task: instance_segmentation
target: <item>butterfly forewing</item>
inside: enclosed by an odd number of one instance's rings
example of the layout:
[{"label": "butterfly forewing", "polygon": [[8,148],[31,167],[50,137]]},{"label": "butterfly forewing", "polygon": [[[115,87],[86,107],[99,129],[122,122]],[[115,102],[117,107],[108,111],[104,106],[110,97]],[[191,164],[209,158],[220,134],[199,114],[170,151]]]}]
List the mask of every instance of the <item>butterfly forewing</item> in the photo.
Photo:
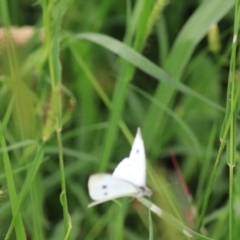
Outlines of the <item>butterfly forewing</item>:
[{"label": "butterfly forewing", "polygon": [[113,176],[124,179],[138,186],[144,187],[146,184],[146,167],[145,150],[143,140],[141,134],[141,130],[138,128],[132,147],[129,157],[124,159],[120,162],[116,168],[113,173]]}]

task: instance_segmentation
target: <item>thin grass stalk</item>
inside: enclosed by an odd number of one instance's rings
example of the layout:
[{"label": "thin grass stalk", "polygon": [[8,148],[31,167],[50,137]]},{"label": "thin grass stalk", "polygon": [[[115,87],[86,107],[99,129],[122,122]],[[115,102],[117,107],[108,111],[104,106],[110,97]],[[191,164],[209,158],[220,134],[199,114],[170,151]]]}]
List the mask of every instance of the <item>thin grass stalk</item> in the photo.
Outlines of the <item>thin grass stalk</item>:
[{"label": "thin grass stalk", "polygon": [[61,189],[62,191],[60,197],[61,202],[63,209],[64,218],[65,234],[64,240],[65,240],[69,239],[72,226],[71,219],[68,210],[67,194],[66,190],[65,173],[64,161],[63,154],[63,148],[62,143],[61,132],[59,129],[56,131],[57,137],[57,141],[59,153],[59,161],[60,171],[61,185]]},{"label": "thin grass stalk", "polygon": [[[149,20],[149,16],[150,18],[152,11],[153,13],[153,7],[154,1],[152,0],[148,0],[150,1],[140,1],[144,4],[141,5],[141,9],[138,9],[138,14],[137,12],[135,20],[137,20],[136,25],[136,30],[135,34],[136,34],[134,41],[133,46],[134,49],[140,52],[144,47],[146,43],[148,35],[151,30],[150,27],[153,27],[153,21],[151,26],[148,26]],[[137,8],[138,6],[136,3],[135,7]],[[129,25],[130,23],[131,22],[126,23]],[[132,20],[130,19],[129,19],[130,21]]]},{"label": "thin grass stalk", "polygon": [[153,230],[153,224],[152,215],[150,209],[148,209],[148,214],[149,228],[149,240],[153,240],[154,239]]},{"label": "thin grass stalk", "polygon": [[[220,139],[221,143],[219,148],[212,172],[210,175],[210,178],[206,188],[206,191],[204,196],[203,205],[199,215],[199,217],[197,221],[197,230],[199,231],[201,229],[204,218],[209,201],[210,196],[211,194],[211,190],[213,186],[215,179],[219,163],[221,155],[222,155],[224,148],[226,143],[227,135],[229,132],[230,125],[231,121],[231,118],[234,113],[232,112],[230,112],[229,116],[227,119],[226,123],[222,129],[222,131],[220,134]],[[237,104],[237,100],[239,99],[240,93],[240,84],[237,89],[236,97],[235,98],[233,102],[235,107],[233,108],[235,108]]]},{"label": "thin grass stalk", "polygon": [[[208,207],[209,200],[211,193],[212,188],[214,183],[217,171],[219,164],[220,158],[224,149],[225,145],[225,142],[222,141],[220,145],[220,147],[218,151],[216,159],[214,164],[213,169],[211,173],[209,181],[207,185],[206,191],[204,197],[202,208],[201,208],[197,222],[197,228],[196,226],[197,231],[200,231],[201,228],[203,223],[204,217],[206,213],[207,205]],[[223,138],[226,139],[226,136]]]},{"label": "thin grass stalk", "polygon": [[111,218],[114,214],[116,210],[115,206],[113,205],[109,207],[103,215],[102,214],[98,220],[98,224],[94,224],[92,229],[89,230],[87,234],[84,238],[84,240],[89,240],[96,239],[98,235],[102,232],[105,227],[111,220]]},{"label": "thin grass stalk", "polygon": [[[64,225],[65,231],[65,235],[64,239],[69,239],[72,226],[68,208],[67,195],[65,177],[65,172],[61,133],[62,128],[61,95],[61,67],[59,57],[60,48],[59,45],[59,35],[62,18],[67,6],[68,2],[61,1],[56,4],[54,0],[48,3],[44,0],[43,0],[42,4],[44,16],[44,24],[46,40],[46,47],[48,54],[48,63],[50,75],[52,91],[53,102],[52,103],[54,107],[53,111],[54,111],[53,117],[55,130],[57,137],[59,164],[60,169],[61,185],[61,189],[62,191],[60,197],[63,209]],[[59,10],[58,15],[54,17],[54,11]]]},{"label": "thin grass stalk", "polygon": [[8,12],[8,3],[7,5],[8,1],[7,0],[4,0],[0,1],[1,10],[1,14],[4,26],[9,27],[11,23],[10,24],[10,20]]},{"label": "thin grass stalk", "polygon": [[[12,211],[12,215],[16,217],[16,221],[12,227],[12,229],[10,226],[8,231],[14,229],[13,228],[14,225],[15,227],[16,237],[18,240],[22,240],[27,239],[26,236],[24,227],[22,219],[21,213],[17,210],[18,198],[14,181],[12,169],[11,164],[11,162],[7,151],[3,152],[3,158],[4,168],[6,175],[8,190],[9,195],[10,199],[11,207]],[[3,135],[1,137],[1,145],[3,148],[6,147],[6,142]],[[5,239],[8,240],[10,236],[11,231],[10,231],[8,236],[8,234],[5,235]]]},{"label": "thin grass stalk", "polygon": [[30,197],[32,208],[34,212],[34,216],[32,218],[32,238],[35,239],[41,240],[45,240],[46,238],[44,231],[43,223],[42,219],[44,219],[43,206],[43,196],[41,186],[41,184],[38,184],[41,182],[40,178],[39,173],[37,173],[33,182],[32,185],[30,192]]},{"label": "thin grass stalk", "polygon": [[201,170],[199,178],[196,192],[195,197],[196,198],[198,203],[197,205],[200,206],[202,205],[203,198],[206,181],[208,178],[209,170],[211,166],[211,164],[212,152],[214,148],[214,144],[217,137],[217,132],[218,128],[216,123],[213,127],[209,136],[209,140],[207,144],[207,148],[205,152],[206,152],[204,161],[202,165],[202,170]]},{"label": "thin grass stalk", "polygon": [[[117,130],[117,125],[121,116],[121,115],[125,101],[127,90],[128,82],[132,75],[133,70],[132,66],[128,65],[128,67],[122,67],[122,70],[123,74],[120,74],[118,78],[114,93],[113,100],[113,105],[112,109],[110,113],[109,127],[106,134],[105,138],[105,142],[100,164],[99,169],[100,172],[106,172],[110,157],[113,147],[113,143],[115,142]],[[123,63],[122,61],[122,65],[126,65]]]},{"label": "thin grass stalk", "polygon": [[236,113],[237,108],[234,102],[237,101],[236,90],[235,80],[236,76],[236,62],[237,42],[239,29],[240,13],[239,2],[240,1],[236,0],[235,3],[234,27],[234,28],[231,58],[229,76],[229,83],[228,88],[230,88],[230,95],[227,100],[228,102],[227,107],[229,107],[231,112],[233,113],[230,118],[231,124],[230,122],[229,139],[228,151],[227,162],[229,166],[229,240],[233,240],[234,224],[234,188],[233,190],[234,184],[234,172],[235,164],[236,142],[236,127],[237,111]]},{"label": "thin grass stalk", "polygon": [[113,239],[120,240],[124,239],[124,234],[123,236],[124,230],[123,231],[124,227],[124,216],[123,205],[118,201],[114,201],[117,203],[118,207],[118,212],[116,218],[116,228],[115,228],[113,236],[114,236]]},{"label": "thin grass stalk", "polygon": [[10,235],[12,231],[16,221],[17,221],[17,217],[20,210],[22,204],[25,198],[31,187],[40,165],[43,157],[42,146],[38,145],[40,146],[37,146],[37,152],[35,157],[33,161],[33,165],[32,165],[30,170],[29,170],[26,178],[20,193],[19,192],[18,201],[15,207],[16,208],[9,228],[6,235],[6,239],[9,239]]},{"label": "thin grass stalk", "polygon": [[7,53],[8,59],[7,59],[9,63],[8,66],[10,69],[12,80],[17,80],[19,76],[18,66],[16,56],[15,47],[14,49],[13,39],[10,32],[9,27],[10,29],[11,24],[9,16],[8,9],[7,1],[5,0],[1,1],[0,2],[0,6],[2,18],[5,29],[4,29],[6,36],[8,44],[7,45]]},{"label": "thin grass stalk", "polygon": [[[13,216],[16,216],[15,230],[17,239],[22,240],[26,239],[26,236],[22,219],[21,213],[18,212],[17,207],[18,202],[17,199],[18,199],[14,181],[12,168],[8,153],[6,150],[6,146],[6,142],[4,136],[4,132],[10,118],[13,106],[13,99],[9,104],[6,112],[2,122],[0,122],[0,140],[2,148],[5,149],[2,154],[2,158],[5,172],[6,176],[8,191],[10,199],[11,207]],[[5,239],[10,238],[7,236],[5,236]]]}]

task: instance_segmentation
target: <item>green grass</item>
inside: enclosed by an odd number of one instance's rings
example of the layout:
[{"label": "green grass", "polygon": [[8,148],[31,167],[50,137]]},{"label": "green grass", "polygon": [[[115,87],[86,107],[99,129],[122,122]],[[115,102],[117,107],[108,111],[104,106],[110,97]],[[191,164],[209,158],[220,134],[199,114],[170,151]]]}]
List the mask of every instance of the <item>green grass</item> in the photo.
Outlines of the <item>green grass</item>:
[{"label": "green grass", "polygon": [[[240,175],[237,166],[239,162],[239,96],[240,92],[239,77],[239,42],[238,38],[240,13],[240,2],[214,0],[206,1],[136,1],[116,2],[108,0],[100,1],[78,1],[70,0],[50,1],[42,0],[35,4],[22,1],[9,2],[4,0],[0,4],[0,20],[5,32],[5,38],[0,36],[0,80],[0,239],[68,240],[81,239],[85,240],[100,239],[128,240],[143,239],[224,239],[235,240],[240,236],[238,206],[240,195],[239,183]],[[89,175],[98,172],[112,172],[119,161],[128,155],[137,127],[141,127],[147,154],[148,174],[148,185],[153,191],[152,198],[136,200],[125,198],[101,204],[92,208],[86,208],[91,201],[88,194],[87,183]],[[31,38],[19,45],[19,38],[24,39],[24,33],[14,33],[14,39],[8,38],[12,31],[12,26],[24,26],[31,25],[35,31]],[[179,176],[171,161],[171,152],[175,154],[179,163],[184,179]],[[182,184],[185,180],[191,192],[191,197]]]}]

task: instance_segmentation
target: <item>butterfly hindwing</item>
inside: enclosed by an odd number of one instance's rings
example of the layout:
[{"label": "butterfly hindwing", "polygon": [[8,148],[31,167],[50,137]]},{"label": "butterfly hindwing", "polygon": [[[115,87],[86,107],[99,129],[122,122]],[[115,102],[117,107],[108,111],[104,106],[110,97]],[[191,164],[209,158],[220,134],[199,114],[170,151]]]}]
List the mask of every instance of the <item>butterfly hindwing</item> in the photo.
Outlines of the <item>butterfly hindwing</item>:
[{"label": "butterfly hindwing", "polygon": [[92,199],[96,201],[105,201],[125,196],[130,196],[135,197],[140,194],[142,190],[138,187],[133,184],[122,179],[117,178],[113,176],[110,174],[93,174],[95,175],[91,175],[88,182],[89,194]]}]

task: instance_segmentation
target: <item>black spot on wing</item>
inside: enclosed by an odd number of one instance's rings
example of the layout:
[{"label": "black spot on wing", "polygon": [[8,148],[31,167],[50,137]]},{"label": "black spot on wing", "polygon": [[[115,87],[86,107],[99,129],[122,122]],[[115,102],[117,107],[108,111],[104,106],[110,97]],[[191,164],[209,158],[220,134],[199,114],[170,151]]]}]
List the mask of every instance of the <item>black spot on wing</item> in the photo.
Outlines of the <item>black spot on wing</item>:
[{"label": "black spot on wing", "polygon": [[[106,189],[105,190],[107,189],[107,185],[102,185],[102,189]],[[109,194],[105,191],[103,194],[106,196]]]}]

